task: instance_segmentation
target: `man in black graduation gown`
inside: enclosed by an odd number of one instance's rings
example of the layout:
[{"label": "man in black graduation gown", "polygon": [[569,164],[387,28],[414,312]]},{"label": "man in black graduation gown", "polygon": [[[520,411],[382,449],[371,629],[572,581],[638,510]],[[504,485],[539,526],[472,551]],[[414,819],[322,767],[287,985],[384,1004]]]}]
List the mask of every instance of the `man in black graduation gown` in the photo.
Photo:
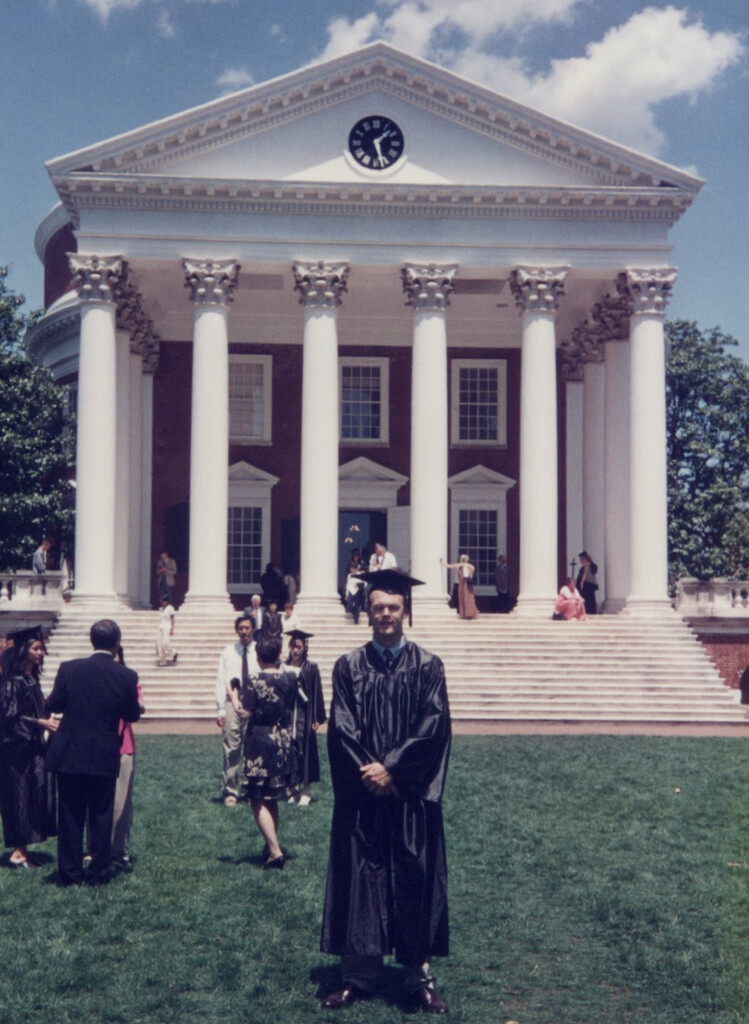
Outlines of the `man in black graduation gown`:
[{"label": "man in black graduation gown", "polygon": [[324,999],[322,1009],[341,1009],[372,992],[385,955],[392,953],[406,968],[405,985],[416,1006],[429,1013],[446,1014],[448,1008],[436,992],[429,959],[448,953],[447,872],[441,804],[449,757],[451,729],[444,671],[441,660],[407,640],[403,634],[404,618],[410,607],[410,587],[420,582],[395,569],[362,575],[371,585],[367,606],[374,635],[368,644],[339,659],[333,671],[333,696],[328,731],[328,748],[335,799],[320,950],[341,956],[343,988]]}]

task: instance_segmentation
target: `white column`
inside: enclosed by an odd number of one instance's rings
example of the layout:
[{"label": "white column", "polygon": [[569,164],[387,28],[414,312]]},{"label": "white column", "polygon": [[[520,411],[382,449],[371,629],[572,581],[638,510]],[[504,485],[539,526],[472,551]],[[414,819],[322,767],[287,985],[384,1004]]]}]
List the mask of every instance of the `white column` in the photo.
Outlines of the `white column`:
[{"label": "white column", "polygon": [[117,329],[116,334],[116,464],[115,468],[117,501],[115,507],[114,585],[119,600],[129,604],[129,588],[128,567],[130,555],[130,507],[129,498],[131,491],[130,468],[131,427],[130,368],[130,341],[129,332]]},{"label": "white column", "polygon": [[603,598],[603,586],[605,578],[604,537],[604,423],[606,372],[600,351],[597,347],[590,351],[584,366],[583,494],[583,545],[599,568],[597,602],[601,602]]},{"label": "white column", "polygon": [[551,617],[558,586],[557,542],[558,512],[556,353],[555,315],[567,268],[532,268],[520,267],[511,272],[510,283],[516,304],[522,313],[521,414],[520,439],[520,590],[516,610],[519,615]]},{"label": "white column", "polygon": [[142,524],[143,422],[143,361],[140,352],[129,352],[130,400],[130,418],[129,487],[127,507],[128,515],[128,549],[127,586],[131,603],[137,606],[141,606],[141,562]]},{"label": "white column", "polygon": [[77,603],[115,605],[114,559],[115,555],[117,366],[115,321],[116,311],[115,291],[126,269],[121,258],[79,254],[68,257],[81,304],[81,314],[78,389],[76,470],[75,586],[74,598]]},{"label": "white column", "polygon": [[232,261],[200,261],[184,260],[184,266],[194,308],[191,427],[190,492],[189,587],[184,603],[194,607],[224,605],[229,601],[226,582],[227,566],[228,502],[228,307],[237,283],[238,265]]},{"label": "white column", "polygon": [[619,275],[618,288],[630,301],[630,588],[626,606],[627,612],[652,615],[671,611],[668,595],[666,414],[664,320],[666,303],[677,273],[674,268],[630,269]]},{"label": "white column", "polygon": [[295,289],[300,292],[300,302],[304,307],[300,517],[300,605],[332,607],[337,601],[337,573],[339,490],[339,419],[337,309],[347,288],[348,266],[344,263],[321,262],[294,264]]},{"label": "white column", "polygon": [[146,357],[142,379],[142,465],[141,476],[142,482],[141,511],[140,574],[140,603],[145,607],[150,607],[150,591],[153,561],[151,549],[152,521],[153,407],[153,374],[155,370],[155,362]]},{"label": "white column", "polygon": [[566,491],[566,562],[569,567],[571,561],[583,547],[583,390],[582,367],[577,370],[572,371],[566,379],[566,427],[565,431],[566,449],[565,475]]},{"label": "white column", "polygon": [[458,265],[425,265],[406,264],[401,271],[404,291],[414,311],[412,351],[410,490],[410,574],[425,583],[414,592],[414,600],[421,605],[430,600],[443,606],[445,601],[445,584],[440,559],[450,557],[448,549],[448,404],[446,312]]},{"label": "white column", "polygon": [[629,535],[630,531],[629,456],[629,341],[608,339],[606,346],[605,464],[604,490],[605,494],[605,613],[617,613],[623,609],[629,590]]}]

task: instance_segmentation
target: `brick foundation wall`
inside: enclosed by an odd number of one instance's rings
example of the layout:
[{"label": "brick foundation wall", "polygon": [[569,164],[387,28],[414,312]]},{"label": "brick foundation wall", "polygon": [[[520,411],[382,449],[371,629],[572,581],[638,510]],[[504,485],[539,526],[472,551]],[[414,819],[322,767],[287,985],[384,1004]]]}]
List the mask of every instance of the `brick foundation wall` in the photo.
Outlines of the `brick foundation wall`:
[{"label": "brick foundation wall", "polygon": [[693,628],[697,631],[700,640],[727,685],[732,688],[738,688],[741,675],[744,670],[749,664],[749,628],[744,632],[712,632],[708,629],[700,629],[692,622]]}]

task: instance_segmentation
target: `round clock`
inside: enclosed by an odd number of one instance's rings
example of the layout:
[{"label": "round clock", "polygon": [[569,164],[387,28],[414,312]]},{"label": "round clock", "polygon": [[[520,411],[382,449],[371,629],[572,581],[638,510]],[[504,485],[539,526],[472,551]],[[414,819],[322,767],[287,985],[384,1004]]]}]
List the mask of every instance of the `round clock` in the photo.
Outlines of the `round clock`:
[{"label": "round clock", "polygon": [[373,115],[361,119],[353,126],[349,134],[348,145],[349,151],[355,163],[368,170],[381,171],[389,169],[402,157],[404,149],[404,136],[398,125],[389,118],[379,115]]}]

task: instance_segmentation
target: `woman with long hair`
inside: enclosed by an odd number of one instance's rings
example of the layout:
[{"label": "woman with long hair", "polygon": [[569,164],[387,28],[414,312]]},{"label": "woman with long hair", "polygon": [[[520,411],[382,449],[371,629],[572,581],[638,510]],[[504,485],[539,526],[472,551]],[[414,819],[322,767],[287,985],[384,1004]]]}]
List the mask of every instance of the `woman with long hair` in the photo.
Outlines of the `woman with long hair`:
[{"label": "woman with long hair", "polygon": [[469,562],[468,554],[461,554],[458,563],[447,563],[444,559],[440,560],[442,565],[449,569],[456,569],[458,578],[458,614],[461,619],[472,619],[477,618],[479,614],[475,599],[473,580],[475,573],[475,566]]},{"label": "woman with long hair", "polygon": [[55,733],[59,722],[46,713],[40,682],[41,670],[46,652],[41,626],[13,633],[13,647],[4,652],[2,681],[0,685],[0,812],[2,819],[5,847],[12,847],[9,862],[10,868],[29,868],[36,865],[27,850],[28,845],[41,842],[56,834],[54,776],[46,772],[44,762],[46,747],[45,732]]},{"label": "woman with long hair", "polygon": [[565,583],[561,588],[555,604],[555,613],[565,620],[585,621],[586,617],[586,611],[583,597],[577,589],[574,578],[568,577]]},{"label": "woman with long hair", "polygon": [[298,628],[290,632],[289,653],[285,664],[297,672],[298,686],[292,725],[292,737],[294,745],[295,761],[291,782],[292,792],[290,801],[306,807],[311,801],[310,784],[320,782],[320,766],[316,735],[319,726],[326,721],[326,717],[319,669],[316,664],[308,660],[308,640],[314,635]]}]

